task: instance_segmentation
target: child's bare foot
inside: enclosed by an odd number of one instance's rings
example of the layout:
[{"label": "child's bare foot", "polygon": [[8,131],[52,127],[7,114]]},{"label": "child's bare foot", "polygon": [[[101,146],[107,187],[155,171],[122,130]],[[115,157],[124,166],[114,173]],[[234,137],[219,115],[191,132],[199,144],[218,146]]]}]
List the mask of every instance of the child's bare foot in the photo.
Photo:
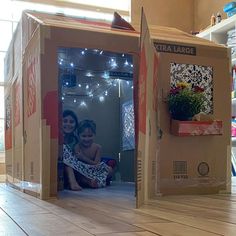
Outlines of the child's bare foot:
[{"label": "child's bare foot", "polygon": [[85,178],[81,178],[81,182],[82,186],[93,188],[98,188],[98,184],[97,180],[93,179]]},{"label": "child's bare foot", "polygon": [[89,181],[88,182],[89,187],[94,188],[98,188],[98,182],[96,180],[92,179]]},{"label": "child's bare foot", "polygon": [[81,191],[82,189],[82,187],[77,183],[72,183],[74,184],[70,184],[70,190],[75,191]]}]

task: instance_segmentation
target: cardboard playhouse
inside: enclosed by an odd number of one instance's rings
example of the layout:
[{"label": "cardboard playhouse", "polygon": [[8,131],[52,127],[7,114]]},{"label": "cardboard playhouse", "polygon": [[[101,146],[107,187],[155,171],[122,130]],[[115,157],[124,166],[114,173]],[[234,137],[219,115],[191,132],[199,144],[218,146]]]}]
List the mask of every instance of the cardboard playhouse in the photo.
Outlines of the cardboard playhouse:
[{"label": "cardboard playhouse", "polygon": [[[113,29],[102,23],[92,23],[75,18],[36,12],[25,11],[15,33],[7,54],[5,62],[7,85],[5,91],[6,117],[6,160],[7,182],[20,190],[44,199],[56,196],[60,180],[58,180],[58,160],[61,154],[60,120],[61,114],[60,89],[58,85],[58,66],[57,49],[61,47],[98,49],[121,53],[128,53],[133,56],[134,110],[136,148],[135,165],[136,197],[137,207],[150,198],[163,194],[188,194],[217,193],[222,190],[229,190],[230,178],[230,84],[228,50],[223,47],[187,34],[175,29],[160,27],[155,27],[149,31],[144,15],[142,19],[141,38],[139,33],[120,29]],[[177,136],[171,133],[171,121],[167,106],[166,98],[172,84],[182,78],[192,84],[191,78],[204,85],[209,94],[208,101],[208,112],[221,121],[223,131],[218,135],[191,135],[183,137]]]}]

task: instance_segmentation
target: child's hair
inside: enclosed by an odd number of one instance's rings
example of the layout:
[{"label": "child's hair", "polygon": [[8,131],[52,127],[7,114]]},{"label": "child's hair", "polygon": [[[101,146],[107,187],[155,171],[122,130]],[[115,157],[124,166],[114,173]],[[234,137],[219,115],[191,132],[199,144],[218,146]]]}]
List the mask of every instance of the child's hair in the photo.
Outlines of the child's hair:
[{"label": "child's hair", "polygon": [[69,110],[64,110],[63,113],[63,118],[69,116],[70,116],[75,120],[76,126],[75,127],[79,126],[78,125],[78,121],[77,117],[73,111]]},{"label": "child's hair", "polygon": [[84,120],[80,122],[79,121],[77,132],[78,130],[78,135],[79,135],[87,128],[91,129],[91,130],[95,135],[96,133],[96,125],[94,121],[92,120]]}]

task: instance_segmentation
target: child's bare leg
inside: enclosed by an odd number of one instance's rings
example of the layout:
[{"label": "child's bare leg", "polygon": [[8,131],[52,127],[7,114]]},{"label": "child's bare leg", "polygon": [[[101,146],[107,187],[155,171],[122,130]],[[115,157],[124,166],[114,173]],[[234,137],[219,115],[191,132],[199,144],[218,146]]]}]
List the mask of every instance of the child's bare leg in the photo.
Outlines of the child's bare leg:
[{"label": "child's bare leg", "polygon": [[68,177],[68,181],[69,183],[70,189],[74,191],[78,191],[82,190],[82,188],[77,182],[75,177],[74,172],[72,168],[68,166],[65,166],[66,173]]}]

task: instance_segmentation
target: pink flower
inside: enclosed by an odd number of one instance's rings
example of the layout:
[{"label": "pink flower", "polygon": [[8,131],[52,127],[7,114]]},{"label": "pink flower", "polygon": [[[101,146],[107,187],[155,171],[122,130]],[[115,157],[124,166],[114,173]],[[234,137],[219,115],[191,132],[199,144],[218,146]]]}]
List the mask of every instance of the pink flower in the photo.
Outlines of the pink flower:
[{"label": "pink flower", "polygon": [[170,90],[170,95],[175,95],[179,93],[181,89],[180,87],[177,87]]},{"label": "pink flower", "polygon": [[194,86],[193,89],[193,90],[195,93],[199,93],[204,92],[204,89],[198,86]]}]

